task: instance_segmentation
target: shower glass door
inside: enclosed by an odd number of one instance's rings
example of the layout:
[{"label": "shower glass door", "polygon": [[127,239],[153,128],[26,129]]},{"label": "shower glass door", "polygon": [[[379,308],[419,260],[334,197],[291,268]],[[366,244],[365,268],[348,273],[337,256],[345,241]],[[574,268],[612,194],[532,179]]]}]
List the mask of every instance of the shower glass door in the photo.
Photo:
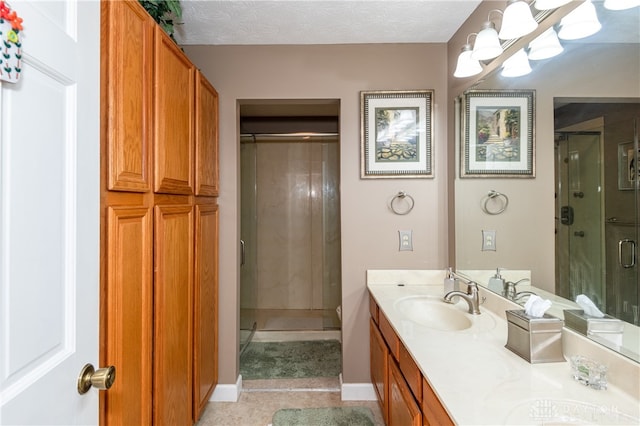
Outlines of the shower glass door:
[{"label": "shower glass door", "polygon": [[630,323],[639,325],[640,288],[640,274],[638,264],[640,233],[640,188],[638,166],[640,151],[638,144],[638,118],[623,112],[630,108],[626,105],[604,116],[603,126],[597,132],[562,132],[556,134],[556,293],[573,301],[578,294],[586,294],[601,311]]},{"label": "shower glass door", "polygon": [[638,132],[639,118],[625,120],[617,124],[616,128],[625,129],[623,134],[617,140],[617,155],[616,168],[617,186],[612,195],[612,202],[607,204],[608,208],[605,227],[606,235],[607,263],[607,313],[631,323],[639,325],[640,285],[640,271],[638,265],[638,243],[640,239],[640,190],[638,161],[640,150],[638,143]]},{"label": "shower glass door", "polygon": [[559,223],[557,229],[558,256],[559,295],[568,299],[574,300],[578,294],[586,294],[599,308],[604,306],[606,294],[604,284],[603,219],[603,205],[601,159],[601,134],[597,132],[561,133],[556,141],[558,160],[558,183]]},{"label": "shower glass door", "polygon": [[252,138],[242,138],[241,144],[241,235],[240,300],[240,351],[247,345],[256,329],[257,285],[257,253],[256,188],[256,144]]}]

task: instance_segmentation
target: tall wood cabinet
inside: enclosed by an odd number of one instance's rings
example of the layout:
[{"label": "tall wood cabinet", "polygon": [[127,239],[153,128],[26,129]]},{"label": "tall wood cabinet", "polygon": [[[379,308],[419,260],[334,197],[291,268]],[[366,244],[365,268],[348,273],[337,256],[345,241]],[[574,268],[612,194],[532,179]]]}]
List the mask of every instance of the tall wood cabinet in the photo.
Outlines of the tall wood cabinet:
[{"label": "tall wood cabinet", "polygon": [[115,365],[116,381],[110,390],[101,393],[101,424],[154,424],[188,425],[197,421],[217,383],[218,243],[218,146],[218,96],[214,88],[135,0],[102,2],[101,123],[101,365]]}]

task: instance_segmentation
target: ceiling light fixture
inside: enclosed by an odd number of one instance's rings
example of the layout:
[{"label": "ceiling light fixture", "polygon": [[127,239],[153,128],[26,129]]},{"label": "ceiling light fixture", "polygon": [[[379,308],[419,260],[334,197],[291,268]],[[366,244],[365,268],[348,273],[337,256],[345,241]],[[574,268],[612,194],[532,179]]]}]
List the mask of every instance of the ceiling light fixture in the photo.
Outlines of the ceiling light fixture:
[{"label": "ceiling light fixture", "polygon": [[553,27],[550,27],[531,42],[530,41],[528,58],[531,60],[539,60],[551,58],[559,54],[564,50]]},{"label": "ceiling light fixture", "polygon": [[539,10],[545,10],[554,9],[562,6],[572,1],[573,0],[535,0],[534,5],[535,8]]},{"label": "ceiling light fixture", "polygon": [[467,36],[467,43],[463,46],[462,51],[459,55],[456,68],[454,73],[454,77],[460,78],[469,77],[480,73],[483,69],[478,60],[472,59],[472,47],[469,41],[469,37],[473,36],[477,37],[477,33],[472,33]]},{"label": "ceiling light fixture", "polygon": [[487,21],[483,25],[482,30],[477,34],[473,49],[471,56],[474,60],[482,61],[492,59],[503,53],[503,49],[500,42],[495,26],[490,19],[490,16],[493,11],[502,13],[502,10],[494,9],[489,12]]},{"label": "ceiling light fixture", "polygon": [[532,32],[537,28],[538,24],[533,17],[529,4],[523,0],[509,0],[506,8],[503,13],[502,25],[498,35],[500,39],[505,40],[515,39],[526,35]]},{"label": "ceiling light fixture", "polygon": [[529,74],[532,70],[530,66],[528,58],[526,53],[522,47],[511,57],[504,61],[503,67],[501,75],[505,77],[517,77]]},{"label": "ceiling light fixture", "polygon": [[604,0],[604,8],[611,10],[624,10],[632,8],[640,5],[640,0]]},{"label": "ceiling light fixture", "polygon": [[594,34],[599,31],[602,27],[598,19],[595,7],[590,0],[587,0],[560,20],[560,29],[558,33],[558,38],[566,40],[572,40],[584,38]]}]

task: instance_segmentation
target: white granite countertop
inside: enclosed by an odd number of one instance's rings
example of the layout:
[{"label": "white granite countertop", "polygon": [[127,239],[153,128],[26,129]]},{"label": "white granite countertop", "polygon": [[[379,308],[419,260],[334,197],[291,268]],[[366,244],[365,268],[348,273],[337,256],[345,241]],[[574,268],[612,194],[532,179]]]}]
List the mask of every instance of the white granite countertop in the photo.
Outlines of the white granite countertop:
[{"label": "white granite countertop", "polygon": [[[640,376],[640,368],[621,366],[625,361],[616,357],[596,360],[610,367],[608,390],[595,390],[573,380],[569,361],[561,362],[531,364],[505,347],[507,339],[507,324],[503,304],[498,296],[481,288],[481,295],[487,302],[480,307],[482,314],[477,317],[466,313],[467,303],[461,299],[455,306],[466,314],[472,322],[471,327],[460,331],[443,331],[423,326],[408,318],[407,313],[396,308],[396,301],[413,296],[430,296],[435,299],[442,298],[444,271],[430,271],[426,273],[395,274],[391,271],[368,271],[368,289],[429,382],[454,421],[460,425],[476,424],[640,424],[640,396],[636,391]],[[573,355],[577,348],[569,346],[576,339],[571,332],[563,330],[565,357]],[[624,382],[625,386],[617,386],[616,381]],[[593,357],[588,348],[585,355]]]}]

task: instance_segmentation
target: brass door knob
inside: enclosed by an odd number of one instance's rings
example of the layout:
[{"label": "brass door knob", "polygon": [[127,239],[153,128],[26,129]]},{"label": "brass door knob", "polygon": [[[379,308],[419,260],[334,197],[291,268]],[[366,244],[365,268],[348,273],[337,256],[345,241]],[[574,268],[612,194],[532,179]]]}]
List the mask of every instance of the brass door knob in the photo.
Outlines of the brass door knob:
[{"label": "brass door knob", "polygon": [[115,366],[110,366],[96,370],[92,364],[89,363],[84,366],[79,375],[77,385],[78,393],[82,395],[86,393],[92,386],[100,390],[108,390],[113,384],[115,380]]}]

